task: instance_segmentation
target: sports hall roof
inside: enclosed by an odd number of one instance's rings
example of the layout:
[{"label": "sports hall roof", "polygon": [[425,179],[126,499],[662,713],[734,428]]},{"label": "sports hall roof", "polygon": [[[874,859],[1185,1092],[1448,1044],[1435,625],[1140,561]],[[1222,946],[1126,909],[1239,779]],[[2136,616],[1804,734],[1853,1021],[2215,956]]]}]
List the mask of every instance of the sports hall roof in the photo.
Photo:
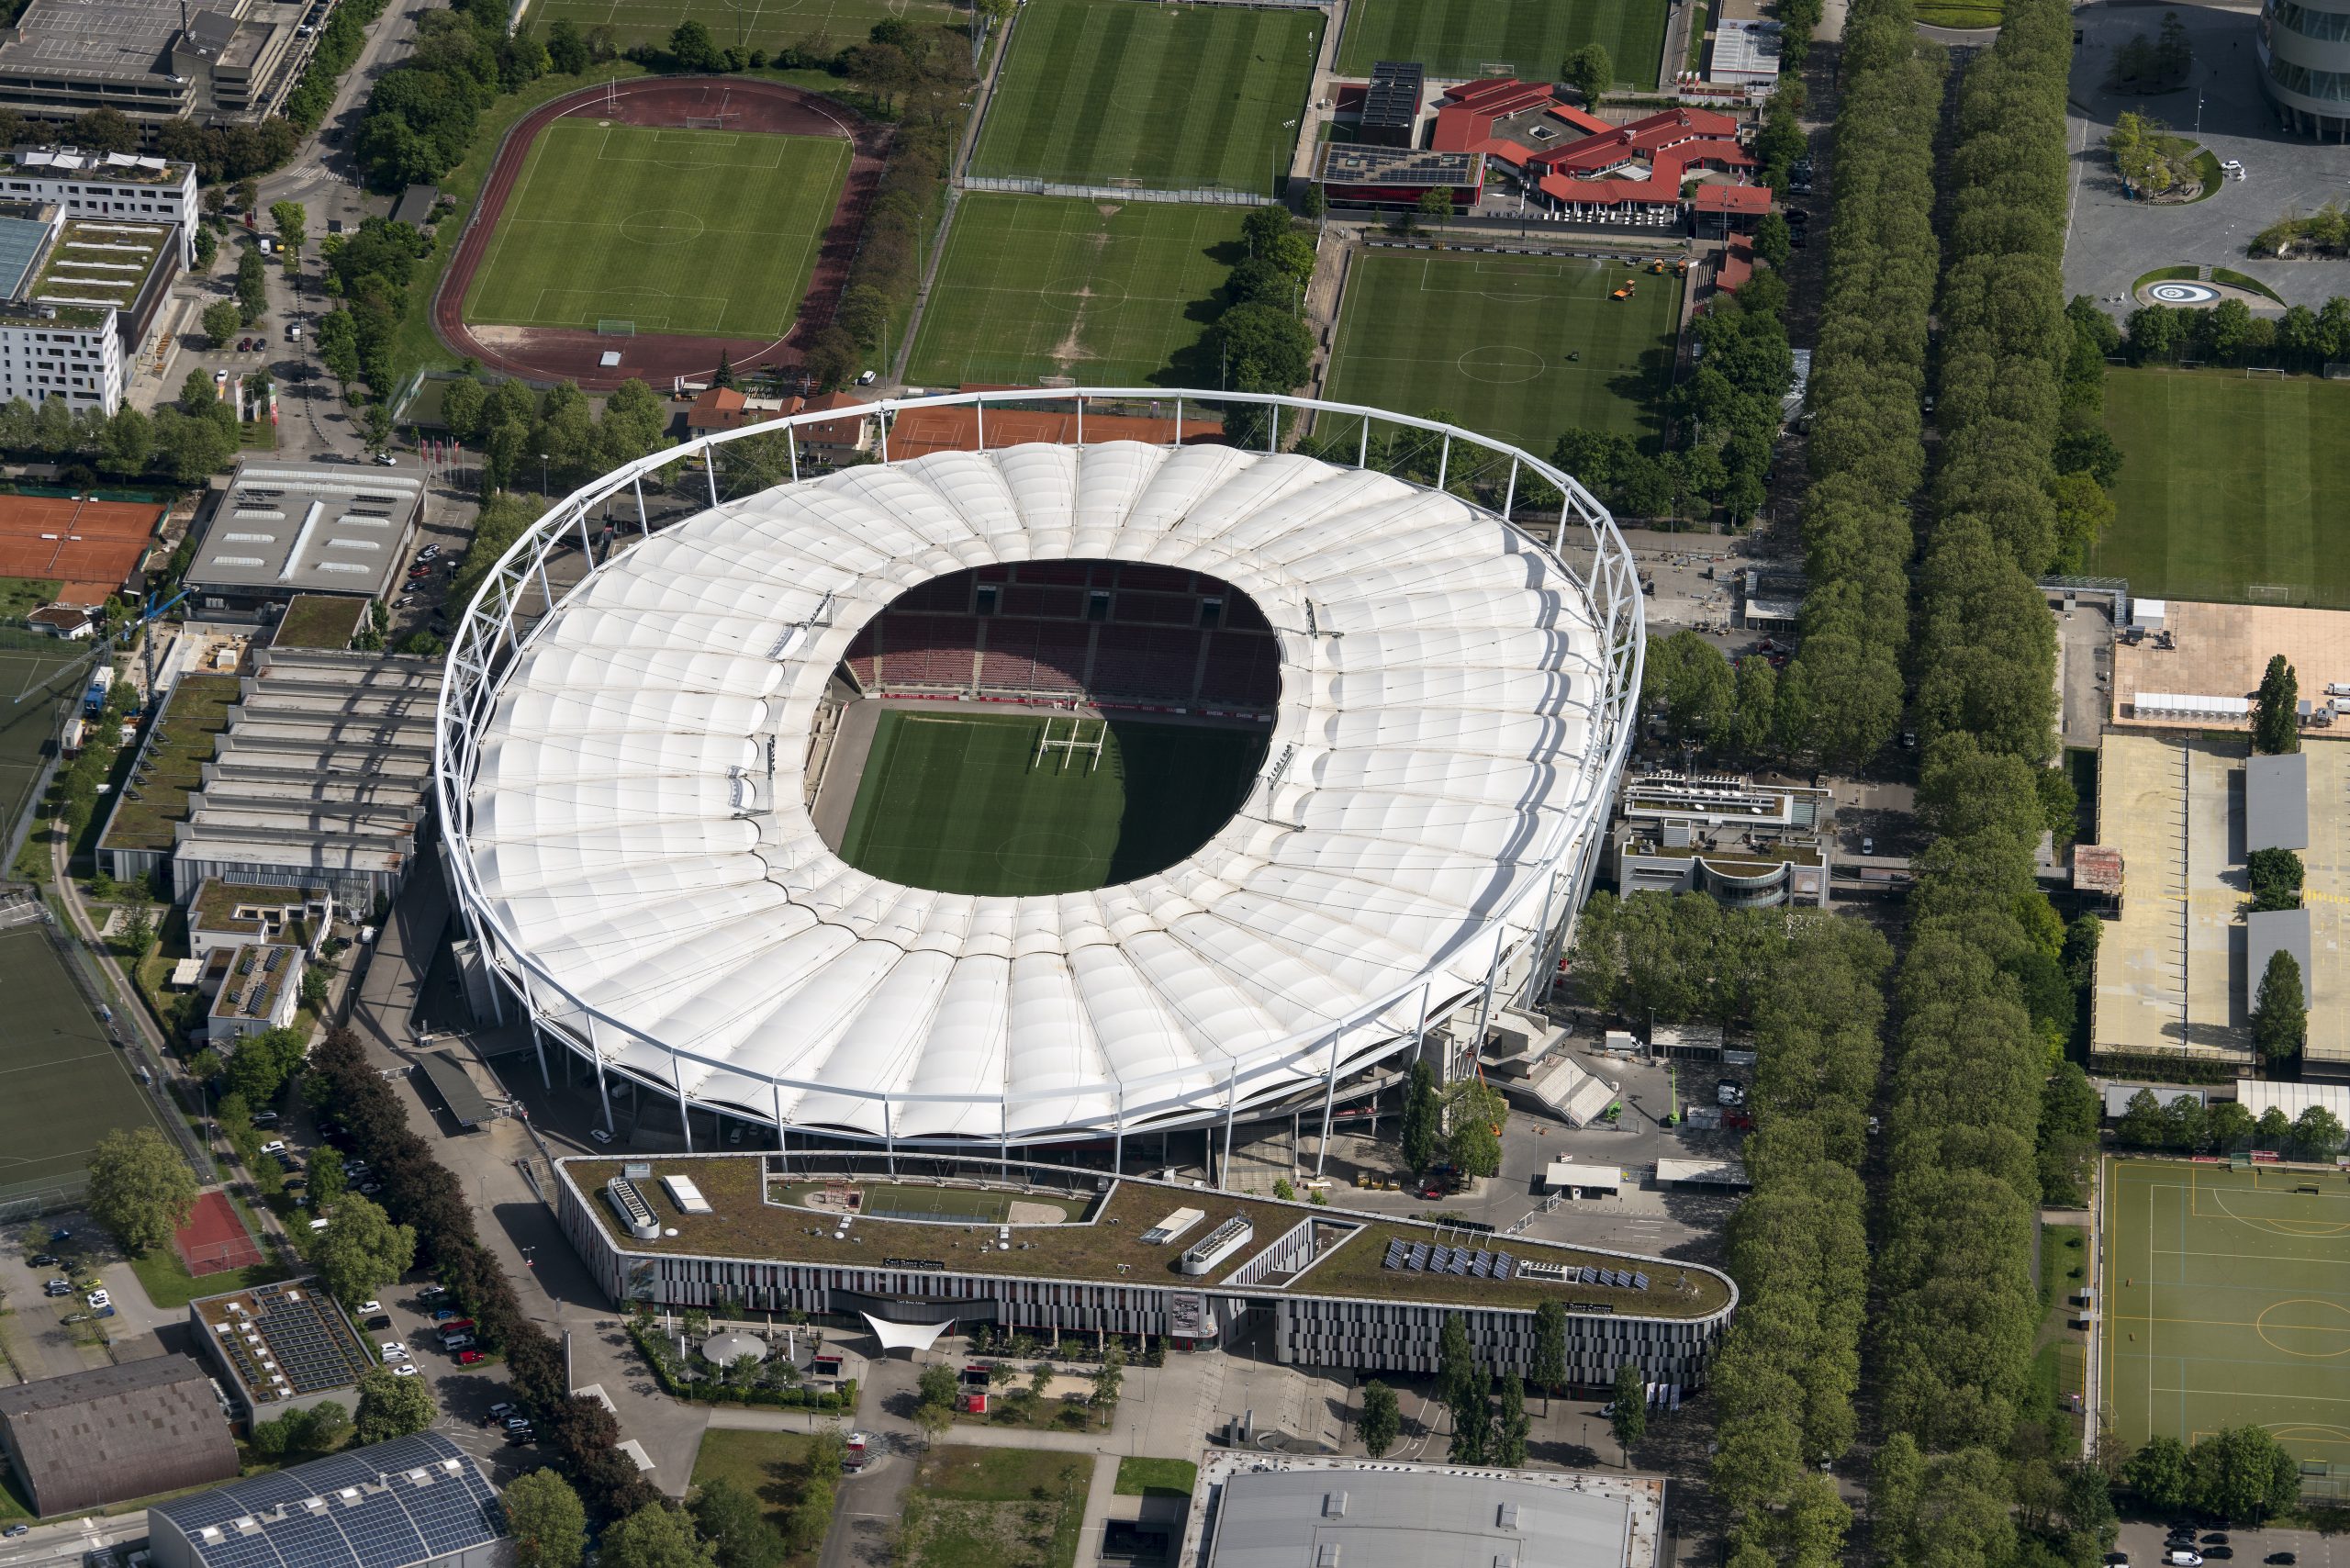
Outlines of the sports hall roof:
[{"label": "sports hall roof", "polygon": [[186,1539],[197,1568],[398,1568],[446,1559],[498,1540],[503,1534],[496,1496],[475,1461],[442,1432],[430,1431],[347,1451],[273,1473],[258,1474],[205,1493],[160,1504],[150,1509],[151,1529],[169,1529]]},{"label": "sports hall roof", "polygon": [[[1553,867],[1593,829],[1608,785],[1588,719],[1615,682],[1582,585],[1523,534],[1461,498],[1301,456],[1114,443],[945,453],[771,488],[674,525],[602,567],[534,632],[484,727],[465,830],[480,901],[579,1036],[579,1008],[594,1010],[597,1049],[650,1081],[759,1117],[902,1137],[1013,1138],[1191,1118],[1289,1090],[1379,1053],[1481,983],[1493,955],[1538,925]],[[806,740],[823,687],[857,631],[903,589],[940,575],[1005,560],[1135,559],[1211,573],[1255,599],[1281,638],[1283,689],[1263,776],[1239,813],[1191,859],[1157,875],[1086,893],[1014,899],[948,894],[884,882],[847,866],[821,841],[801,800]]]}]

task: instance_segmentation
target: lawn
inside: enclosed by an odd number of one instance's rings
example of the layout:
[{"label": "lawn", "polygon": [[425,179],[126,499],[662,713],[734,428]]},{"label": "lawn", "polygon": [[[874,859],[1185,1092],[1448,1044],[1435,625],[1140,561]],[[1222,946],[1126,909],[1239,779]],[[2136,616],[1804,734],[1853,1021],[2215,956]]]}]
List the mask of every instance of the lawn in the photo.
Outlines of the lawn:
[{"label": "lawn", "polygon": [[1506,73],[1539,82],[1551,82],[1568,49],[1594,41],[1606,47],[1619,86],[1652,92],[1658,85],[1670,0],[1584,0],[1578,4],[1559,4],[1554,0],[1354,0],[1339,50],[1338,70],[1343,76],[1362,77],[1381,60],[1418,61],[1432,78],[1464,78]]},{"label": "lawn", "polygon": [[1187,1460],[1129,1457],[1120,1461],[1114,1490],[1118,1495],[1190,1497],[1196,1485],[1198,1464]]},{"label": "lawn", "polygon": [[27,925],[0,933],[0,996],[6,997],[8,1026],[0,1032],[0,1092],[10,1107],[10,1136],[0,1147],[0,1198],[81,1182],[97,1140],[112,1129],[159,1126],[149,1098],[133,1080],[128,1062],[86,1005],[43,930]]},{"label": "lawn", "polygon": [[469,323],[591,328],[605,320],[627,320],[642,332],[774,338],[788,330],[811,275],[821,237],[837,202],[852,151],[845,140],[608,125],[565,118],[548,126],[532,144],[516,189],[498,219],[498,233],[464,303]]},{"label": "lawn", "polygon": [[936,716],[893,710],[882,714],[844,837],[843,859],[878,878],[946,892],[1016,896],[1075,891],[1120,883],[1163,868],[1193,853],[1228,819],[1249,788],[1268,744],[1261,732],[1171,725],[1116,718],[1108,721],[1098,767],[1082,753],[1035,759],[1046,723],[1065,737],[1078,722],[1089,736],[1103,731],[1103,721],[1026,714]]},{"label": "lawn", "polygon": [[72,676],[75,666],[87,666],[88,644],[54,643],[22,648],[0,649],[0,846],[8,842],[20,816],[30,805],[49,749],[58,736],[65,705],[77,701],[86,682]]},{"label": "lawn", "polygon": [[1033,1562],[1071,1568],[1076,1561],[1092,1462],[1091,1455],[947,1445],[935,1448],[923,1462],[905,1499],[901,1560],[912,1568],[1022,1568]]},{"label": "lawn", "polygon": [[1147,203],[1101,204],[1075,199],[972,193],[959,206],[910,362],[909,377],[915,385],[1031,384],[1048,375],[1091,386],[1187,385],[1214,375],[1197,361],[1215,311],[1214,298],[1236,257],[1245,208]]},{"label": "lawn", "polygon": [[[712,1427],[705,1431],[695,1459],[689,1484],[697,1488],[717,1480],[729,1481],[760,1502],[768,1522],[780,1530],[786,1529],[791,1510],[800,1501],[813,1434],[803,1431],[731,1429]],[[815,1560],[813,1554],[786,1556],[786,1564],[804,1564]]]},{"label": "lawn", "polygon": [[288,1271],[284,1266],[263,1263],[196,1276],[190,1274],[173,1246],[167,1245],[131,1260],[133,1271],[151,1303],[159,1309],[176,1310],[196,1298],[253,1288],[285,1279]]},{"label": "lawn", "polygon": [[[1329,398],[1416,414],[1440,408],[1464,426],[1545,454],[1569,427],[1646,436],[1658,434],[1678,322],[1681,280],[1597,261],[1371,249],[1356,260],[1346,286],[1328,378]],[[1628,282],[1636,286],[1628,300],[1608,297]]]},{"label": "lawn", "polygon": [[0,621],[17,620],[54,600],[62,586],[60,580],[12,577],[0,577]]},{"label": "lawn", "polygon": [[1019,12],[1010,50],[989,107],[970,174],[1091,184],[1128,182],[1158,189],[1215,185],[1270,196],[1288,169],[1301,117],[1325,22],[1319,11],[1222,6],[1153,6],[1128,0],[1029,0]]},{"label": "lawn", "polygon": [[2341,1383],[2341,1358],[2350,1351],[2350,1305],[2343,1305],[2350,1269],[2350,1192],[2334,1170],[2227,1167],[2154,1160],[2114,1160],[2104,1186],[2106,1386],[2109,1415],[2121,1440],[2132,1448],[2161,1433],[2188,1443],[2228,1426],[2266,1425],[2300,1461],[2350,1464],[2350,1391]]},{"label": "lawn", "polygon": [[2350,554],[2321,543],[2332,506],[2350,491],[2350,385],[2310,376],[2246,376],[2237,370],[2112,369],[2106,377],[2106,424],[2125,458],[2112,494],[2117,514],[2090,556],[2089,573],[2127,578],[2136,596],[2350,608]]},{"label": "lawn", "polygon": [[641,43],[666,44],[674,28],[688,20],[701,20],[721,47],[757,48],[772,53],[784,45],[827,39],[831,49],[864,40],[874,23],[896,17],[918,23],[956,23],[965,15],[960,8],[931,0],[671,0],[666,5],[645,0],[543,0],[532,8],[532,17],[545,27],[568,19],[584,31],[599,25],[610,25],[621,48]]}]

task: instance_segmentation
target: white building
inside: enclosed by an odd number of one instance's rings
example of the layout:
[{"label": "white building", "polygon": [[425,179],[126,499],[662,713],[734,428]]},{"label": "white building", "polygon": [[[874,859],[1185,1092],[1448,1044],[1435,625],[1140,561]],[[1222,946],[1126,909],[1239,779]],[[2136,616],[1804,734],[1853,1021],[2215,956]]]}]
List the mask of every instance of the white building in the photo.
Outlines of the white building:
[{"label": "white building", "polygon": [[18,398],[38,405],[52,398],[110,415],[119,408],[127,381],[127,342],[135,342],[151,322],[177,271],[181,231],[173,222],[70,217],[57,201],[0,201],[0,403]]},{"label": "white building", "polygon": [[85,217],[168,222],[179,226],[180,266],[195,264],[194,238],[200,215],[196,166],[154,157],[83,151],[70,148],[19,148],[7,154],[14,166],[0,171],[0,195],[8,198],[56,204],[68,219]]},{"label": "white building", "polygon": [[238,947],[227,965],[221,986],[209,1009],[207,1039],[223,1047],[257,1034],[291,1025],[297,1011],[305,955],[300,947],[270,944],[248,944]]}]

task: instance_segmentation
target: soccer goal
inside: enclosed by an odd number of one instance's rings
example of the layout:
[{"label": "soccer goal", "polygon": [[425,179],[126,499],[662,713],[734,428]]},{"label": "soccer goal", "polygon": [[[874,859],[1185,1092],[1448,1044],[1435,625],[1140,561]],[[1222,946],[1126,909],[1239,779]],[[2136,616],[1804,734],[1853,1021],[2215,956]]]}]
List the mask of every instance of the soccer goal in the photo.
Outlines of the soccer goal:
[{"label": "soccer goal", "polygon": [[715,117],[684,117],[681,123],[684,129],[726,129],[728,122],[727,117],[719,116]]},{"label": "soccer goal", "polygon": [[1044,765],[1047,752],[1058,753],[1057,771],[1065,773],[1080,752],[1086,756],[1085,772],[1098,770],[1106,737],[1106,720],[1072,717],[1067,721],[1071,728],[1066,735],[1057,734],[1060,719],[1046,718],[1032,762],[1032,770]]},{"label": "soccer goal", "polygon": [[632,319],[599,319],[596,327],[597,335],[610,337],[632,338],[635,331],[635,324]]},{"label": "soccer goal", "polygon": [[2265,376],[2274,376],[2281,379],[2287,375],[2288,372],[2282,368],[2275,367],[2261,367],[2246,366],[2244,371],[2247,378]]}]

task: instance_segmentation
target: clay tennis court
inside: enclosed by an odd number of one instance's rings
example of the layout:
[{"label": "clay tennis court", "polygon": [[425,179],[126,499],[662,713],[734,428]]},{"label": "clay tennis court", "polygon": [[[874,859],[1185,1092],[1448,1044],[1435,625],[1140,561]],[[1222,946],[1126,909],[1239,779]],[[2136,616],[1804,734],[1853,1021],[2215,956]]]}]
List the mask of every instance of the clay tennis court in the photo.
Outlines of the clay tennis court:
[{"label": "clay tennis court", "polygon": [[0,495],[0,577],[61,580],[61,599],[76,603],[102,603],[136,569],[151,543],[165,508],[153,504],[76,500],[70,498]]},{"label": "clay tennis court", "polygon": [[[592,87],[553,100],[518,122],[503,140],[432,304],[435,334],[453,353],[474,358],[494,370],[538,381],[570,380],[588,389],[609,389],[633,378],[665,390],[677,377],[705,379],[724,356],[737,370],[797,364],[800,340],[832,319],[879,175],[889,132],[822,95],[776,83],[719,77],[642,79]],[[532,147],[545,126],[567,117],[622,125],[842,138],[854,149],[842,193],[819,242],[818,256],[795,322],[773,341],[650,333],[620,338],[576,329],[468,325],[463,306],[497,236],[498,222],[522,174]],[[613,351],[621,357],[617,366],[600,363]]]},{"label": "clay tennis court", "polygon": [[191,1275],[202,1276],[261,1263],[262,1255],[227,1196],[216,1189],[199,1195],[187,1225],[175,1233],[174,1243]]}]

